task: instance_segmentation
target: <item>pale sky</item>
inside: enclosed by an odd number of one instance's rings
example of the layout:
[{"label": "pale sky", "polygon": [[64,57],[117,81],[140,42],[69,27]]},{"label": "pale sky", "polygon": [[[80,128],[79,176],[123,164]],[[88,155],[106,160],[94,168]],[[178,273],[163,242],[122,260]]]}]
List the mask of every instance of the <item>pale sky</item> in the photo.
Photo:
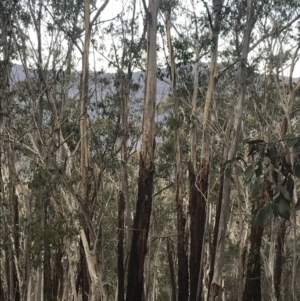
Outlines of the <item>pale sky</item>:
[{"label": "pale sky", "polygon": [[[100,21],[109,20],[117,16],[123,9],[124,6],[126,11],[126,6],[133,0],[110,0],[110,2],[102,13],[100,17]],[[97,54],[96,55],[96,68],[100,70],[103,66],[107,71],[107,63],[104,58]],[[294,78],[300,77],[300,63],[297,63],[296,67],[293,74]],[[34,32],[29,31],[28,35],[29,35],[32,42],[34,45],[36,42],[35,36]],[[137,12],[141,11],[143,8],[140,0],[137,0],[137,4],[136,8]],[[79,52],[74,55],[78,56],[78,66],[75,67],[80,70],[81,66]],[[107,38],[106,43],[108,49],[111,42],[112,42],[111,38]],[[91,63],[91,68],[95,67],[94,66],[94,58],[92,55],[90,61]],[[284,71],[284,76],[289,76],[289,69]],[[189,4],[191,2],[187,0],[185,3],[186,7],[191,8]],[[202,4],[200,8],[196,7],[198,12],[203,8]],[[98,1],[99,3],[98,8],[103,2],[103,0]],[[255,49],[251,55],[250,53],[250,59],[255,53]],[[47,44],[46,40],[49,41],[50,37],[49,39],[45,39],[43,43]],[[225,45],[224,41],[221,40],[221,45]],[[65,43],[62,41],[59,42],[63,45]],[[131,12],[128,12],[129,16],[131,16]],[[179,18],[176,22],[180,22]],[[90,53],[92,54],[92,48]],[[107,53],[104,54],[108,55]],[[184,20],[181,21],[184,22]],[[21,62],[15,62],[20,63]],[[113,70],[108,70],[111,71]]]}]

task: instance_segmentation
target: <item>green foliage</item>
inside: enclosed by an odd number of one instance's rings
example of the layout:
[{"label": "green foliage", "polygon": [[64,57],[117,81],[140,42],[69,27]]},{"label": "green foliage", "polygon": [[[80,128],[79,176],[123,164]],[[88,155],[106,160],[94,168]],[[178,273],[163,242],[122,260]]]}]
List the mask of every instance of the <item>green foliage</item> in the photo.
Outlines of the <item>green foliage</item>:
[{"label": "green foliage", "polygon": [[32,164],[32,176],[30,180],[28,182],[28,188],[31,190],[36,190],[42,188],[49,189],[49,190],[57,188],[57,186],[59,183],[59,178],[55,170],[54,170],[50,168],[45,168],[39,165]]},{"label": "green foliage", "polygon": [[256,214],[254,222],[262,227],[264,227],[270,219],[272,215],[273,211],[272,210],[272,204],[270,201],[266,206],[258,210],[257,214]]},{"label": "green foliage", "polygon": [[[285,148],[284,150],[280,144],[276,145],[275,143],[267,144],[262,140],[255,140],[247,139],[242,143],[248,144],[249,150],[248,156],[254,156],[255,154],[259,154],[257,161],[254,165],[247,166],[244,172],[244,184],[251,187],[252,191],[256,193],[262,190],[262,195],[268,195],[269,200],[265,199],[265,203],[263,207],[258,210],[255,220],[256,223],[263,227],[264,227],[269,220],[272,214],[276,217],[280,216],[286,220],[290,220],[291,210],[291,203],[294,190],[294,182],[293,175],[299,178],[300,174],[298,159],[293,167],[287,161],[286,156],[291,150],[297,152],[300,138],[293,134],[285,135]],[[300,207],[297,202],[297,208]]]}]

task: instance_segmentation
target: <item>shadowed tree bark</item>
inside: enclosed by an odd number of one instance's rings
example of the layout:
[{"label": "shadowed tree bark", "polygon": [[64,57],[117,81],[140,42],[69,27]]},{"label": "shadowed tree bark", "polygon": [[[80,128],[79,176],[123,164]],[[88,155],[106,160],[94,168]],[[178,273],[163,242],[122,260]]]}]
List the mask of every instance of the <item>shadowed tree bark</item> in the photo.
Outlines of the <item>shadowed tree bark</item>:
[{"label": "shadowed tree bark", "polygon": [[253,200],[252,219],[251,224],[250,247],[248,259],[245,286],[243,294],[243,301],[261,301],[261,258],[260,251],[262,239],[263,232],[263,228],[259,225],[255,223],[255,218],[258,211],[263,206],[262,202],[258,208],[253,208],[258,205]]}]

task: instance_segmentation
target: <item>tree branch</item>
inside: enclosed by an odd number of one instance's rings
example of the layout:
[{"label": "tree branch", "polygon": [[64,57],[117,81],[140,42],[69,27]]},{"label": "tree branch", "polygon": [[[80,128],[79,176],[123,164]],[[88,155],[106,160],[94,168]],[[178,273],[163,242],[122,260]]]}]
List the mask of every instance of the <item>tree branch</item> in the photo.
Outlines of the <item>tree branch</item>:
[{"label": "tree branch", "polygon": [[153,198],[157,196],[162,193],[162,192],[166,190],[172,186],[173,186],[173,183],[171,183],[165,187],[161,189],[153,195]]},{"label": "tree branch", "polygon": [[92,27],[98,18],[109,2],[111,0],[106,0],[103,4],[98,10],[96,14],[90,24],[90,27]]}]

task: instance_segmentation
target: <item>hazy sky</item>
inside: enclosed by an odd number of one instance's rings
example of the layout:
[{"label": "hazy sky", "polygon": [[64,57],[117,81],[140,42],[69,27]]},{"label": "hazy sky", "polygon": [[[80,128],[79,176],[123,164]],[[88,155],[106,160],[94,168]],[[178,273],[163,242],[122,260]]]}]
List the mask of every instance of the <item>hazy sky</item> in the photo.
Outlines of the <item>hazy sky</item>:
[{"label": "hazy sky", "polygon": [[[117,16],[123,9],[124,6],[126,11],[126,7],[133,0],[110,0],[107,6],[101,15],[101,21],[109,20]],[[90,52],[96,56],[91,58],[91,69],[95,65],[94,60],[96,63],[96,68],[99,69],[103,66],[106,71],[107,69],[107,62],[105,59],[95,52]],[[300,62],[296,66],[293,76],[296,77],[300,77]],[[34,32],[29,31],[28,34],[33,44],[35,44],[36,40]],[[81,67],[79,52],[76,54],[78,64],[77,64],[76,68],[80,69]],[[137,8],[136,6],[137,11],[142,11],[142,5],[140,0],[137,0]],[[107,44],[107,48],[109,49],[109,44],[113,41],[108,37],[104,40],[106,40]],[[185,5],[190,8],[192,7],[189,5],[190,1],[186,0]],[[284,71],[284,75],[287,76],[289,75],[289,69]],[[201,6],[197,7],[197,11],[201,11],[203,8],[202,4]],[[48,39],[44,39],[44,43],[47,44],[47,41],[51,41],[49,36]],[[257,51],[257,49],[249,56],[250,57],[257,54],[254,52]],[[103,2],[103,0],[99,1],[98,8]],[[221,40],[221,45],[225,45],[225,42]],[[61,41],[62,45],[64,44],[64,41]],[[181,21],[179,18],[177,22]],[[19,63],[21,62],[16,62]],[[108,70],[111,71],[113,70]]]}]

